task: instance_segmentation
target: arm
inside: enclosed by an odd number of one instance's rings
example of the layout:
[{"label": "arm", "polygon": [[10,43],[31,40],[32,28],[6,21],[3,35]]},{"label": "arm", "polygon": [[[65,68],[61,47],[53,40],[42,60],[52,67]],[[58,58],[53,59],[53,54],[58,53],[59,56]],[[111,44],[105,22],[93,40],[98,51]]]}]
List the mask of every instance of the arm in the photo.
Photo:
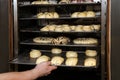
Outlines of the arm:
[{"label": "arm", "polygon": [[52,69],[53,70],[57,68],[54,66],[50,66],[50,62],[44,62],[40,64],[39,64],[33,69],[27,71],[19,72],[12,72],[0,74],[0,80],[34,80],[39,77],[45,76],[51,73]]}]

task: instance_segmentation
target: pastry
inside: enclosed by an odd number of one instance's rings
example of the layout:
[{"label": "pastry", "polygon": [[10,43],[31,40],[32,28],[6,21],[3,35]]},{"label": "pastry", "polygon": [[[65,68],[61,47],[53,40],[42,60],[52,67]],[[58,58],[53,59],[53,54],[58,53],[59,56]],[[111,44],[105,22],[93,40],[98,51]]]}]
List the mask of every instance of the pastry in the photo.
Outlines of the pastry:
[{"label": "pastry", "polygon": [[48,56],[44,55],[40,56],[36,61],[36,64],[38,64],[42,62],[49,61],[50,58]]},{"label": "pastry", "polygon": [[66,32],[70,32],[71,30],[69,26],[68,25],[66,26],[63,25],[62,28],[63,26],[63,31]]},{"label": "pastry", "polygon": [[52,58],[51,63],[53,65],[61,65],[63,62],[64,60],[65,59],[59,56],[56,56]]},{"label": "pastry", "polygon": [[55,12],[53,12],[53,17],[55,18],[59,18],[59,14]]},{"label": "pastry", "polygon": [[45,18],[54,18],[53,14],[51,13],[45,13]]},{"label": "pastry", "polygon": [[70,26],[71,30],[74,31],[76,27],[77,26]]},{"label": "pastry", "polygon": [[78,56],[77,52],[73,51],[67,51],[66,53],[66,57],[69,58],[74,57],[78,57]]},{"label": "pastry", "polygon": [[100,25],[92,25],[92,27],[93,27],[95,31],[99,31],[100,29]]},{"label": "pastry", "polygon": [[75,31],[78,32],[82,32],[83,30],[83,26],[81,25],[79,25],[75,27]]},{"label": "pastry", "polygon": [[85,45],[88,44],[86,45],[90,44],[88,45],[93,44],[97,44],[98,43],[97,39],[91,38],[76,38],[78,39],[74,39],[73,42],[75,44],[83,44]]},{"label": "pastry", "polygon": [[33,39],[33,42],[38,43],[48,44],[52,42],[53,38],[51,37],[37,37]]},{"label": "pastry", "polygon": [[68,0],[62,0],[58,3],[61,4],[67,4],[71,2]]},{"label": "pastry", "polygon": [[69,43],[70,41],[70,39],[66,37],[62,36],[58,37],[57,38],[52,40],[52,43],[56,45],[63,44],[64,44],[64,45]]},{"label": "pastry", "polygon": [[89,67],[96,66],[96,59],[92,58],[87,58],[86,60],[85,58],[84,65],[84,66]]},{"label": "pastry", "polygon": [[53,48],[51,51],[52,54],[58,54],[62,53],[62,50],[58,48]]},{"label": "pastry", "polygon": [[45,14],[43,13],[38,13],[37,16],[37,18],[45,18]]},{"label": "pastry", "polygon": [[70,16],[73,18],[77,18],[78,17],[78,13],[80,12],[75,12]]},{"label": "pastry", "polygon": [[40,1],[34,1],[30,4],[42,4],[42,2]]},{"label": "pastry", "polygon": [[56,26],[55,31],[56,32],[63,32],[63,28],[59,25],[60,26]]},{"label": "pastry", "polygon": [[86,17],[86,13],[84,12],[79,12],[78,17],[81,18]]},{"label": "pastry", "polygon": [[49,4],[49,2],[47,1],[41,1],[43,5],[44,4]]},{"label": "pastry", "polygon": [[55,29],[56,25],[48,25],[49,31],[55,31]]},{"label": "pastry", "polygon": [[92,31],[91,26],[83,26],[83,31],[87,32],[91,32]]},{"label": "pastry", "polygon": [[41,27],[40,31],[49,31],[49,28],[46,26],[42,28]]},{"label": "pastry", "polygon": [[95,17],[95,12],[91,11],[88,11],[86,17]]},{"label": "pastry", "polygon": [[86,50],[85,52],[86,56],[93,57],[95,57],[97,55],[97,51],[95,50]]},{"label": "pastry", "polygon": [[30,57],[33,58],[37,58],[41,56],[41,54],[40,50],[36,50],[34,49],[30,51]]},{"label": "pastry", "polygon": [[64,63],[68,66],[76,66],[78,62],[78,58],[67,58],[66,62]]}]

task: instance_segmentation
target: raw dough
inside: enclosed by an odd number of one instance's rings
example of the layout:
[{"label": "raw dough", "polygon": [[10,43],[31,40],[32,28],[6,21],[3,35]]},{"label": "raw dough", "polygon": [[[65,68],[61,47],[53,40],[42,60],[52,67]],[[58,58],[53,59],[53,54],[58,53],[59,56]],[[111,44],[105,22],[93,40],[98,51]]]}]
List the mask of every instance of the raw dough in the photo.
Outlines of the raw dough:
[{"label": "raw dough", "polygon": [[50,58],[48,56],[44,55],[40,56],[36,61],[36,64],[38,64],[42,62],[49,61]]},{"label": "raw dough", "polygon": [[36,50],[34,49],[30,51],[30,57],[33,58],[37,58],[41,56],[41,54],[40,50]]},{"label": "raw dough", "polygon": [[52,58],[51,63],[53,65],[61,65],[63,62],[64,60],[65,59],[59,56],[56,56]]}]

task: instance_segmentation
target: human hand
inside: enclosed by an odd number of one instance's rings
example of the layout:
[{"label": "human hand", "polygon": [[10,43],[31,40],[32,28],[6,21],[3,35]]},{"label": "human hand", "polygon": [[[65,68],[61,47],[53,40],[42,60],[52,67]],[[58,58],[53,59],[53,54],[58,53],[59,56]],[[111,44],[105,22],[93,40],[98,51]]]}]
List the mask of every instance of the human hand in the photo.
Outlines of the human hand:
[{"label": "human hand", "polygon": [[33,70],[37,77],[46,76],[51,73],[51,71],[55,70],[56,69],[58,68],[55,66],[51,66],[51,63],[49,62],[43,62],[41,63],[36,65],[36,66]]}]

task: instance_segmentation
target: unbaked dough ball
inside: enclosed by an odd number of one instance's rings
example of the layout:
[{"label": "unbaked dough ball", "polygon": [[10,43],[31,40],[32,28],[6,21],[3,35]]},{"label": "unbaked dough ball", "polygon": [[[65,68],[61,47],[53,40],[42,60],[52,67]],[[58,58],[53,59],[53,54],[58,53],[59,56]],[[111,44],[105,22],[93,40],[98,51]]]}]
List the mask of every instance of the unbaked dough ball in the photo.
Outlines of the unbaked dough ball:
[{"label": "unbaked dough ball", "polygon": [[33,58],[37,58],[41,56],[41,54],[40,50],[36,50],[34,49],[30,51],[30,57]]},{"label": "unbaked dough ball", "polygon": [[50,51],[54,54],[58,54],[62,53],[62,49],[56,48],[54,48]]},{"label": "unbaked dough ball", "polygon": [[78,56],[77,52],[73,51],[67,51],[66,53],[66,57],[69,58],[74,57],[78,57]]},{"label": "unbaked dough ball", "polygon": [[97,51],[95,50],[86,50],[85,52],[86,56],[93,57],[95,57],[97,55]]},{"label": "unbaked dough ball", "polygon": [[67,66],[76,66],[78,62],[78,58],[68,58],[65,63]]},{"label": "unbaked dough ball", "polygon": [[36,64],[40,64],[38,63],[49,61],[50,58],[48,56],[44,55],[40,56],[36,61]]},{"label": "unbaked dough ball", "polygon": [[84,62],[84,66],[88,67],[95,66],[96,66],[96,59],[92,58],[86,58]]},{"label": "unbaked dough ball", "polygon": [[53,65],[61,65],[63,62],[64,60],[65,59],[59,56],[56,56],[52,58],[51,63]]}]

